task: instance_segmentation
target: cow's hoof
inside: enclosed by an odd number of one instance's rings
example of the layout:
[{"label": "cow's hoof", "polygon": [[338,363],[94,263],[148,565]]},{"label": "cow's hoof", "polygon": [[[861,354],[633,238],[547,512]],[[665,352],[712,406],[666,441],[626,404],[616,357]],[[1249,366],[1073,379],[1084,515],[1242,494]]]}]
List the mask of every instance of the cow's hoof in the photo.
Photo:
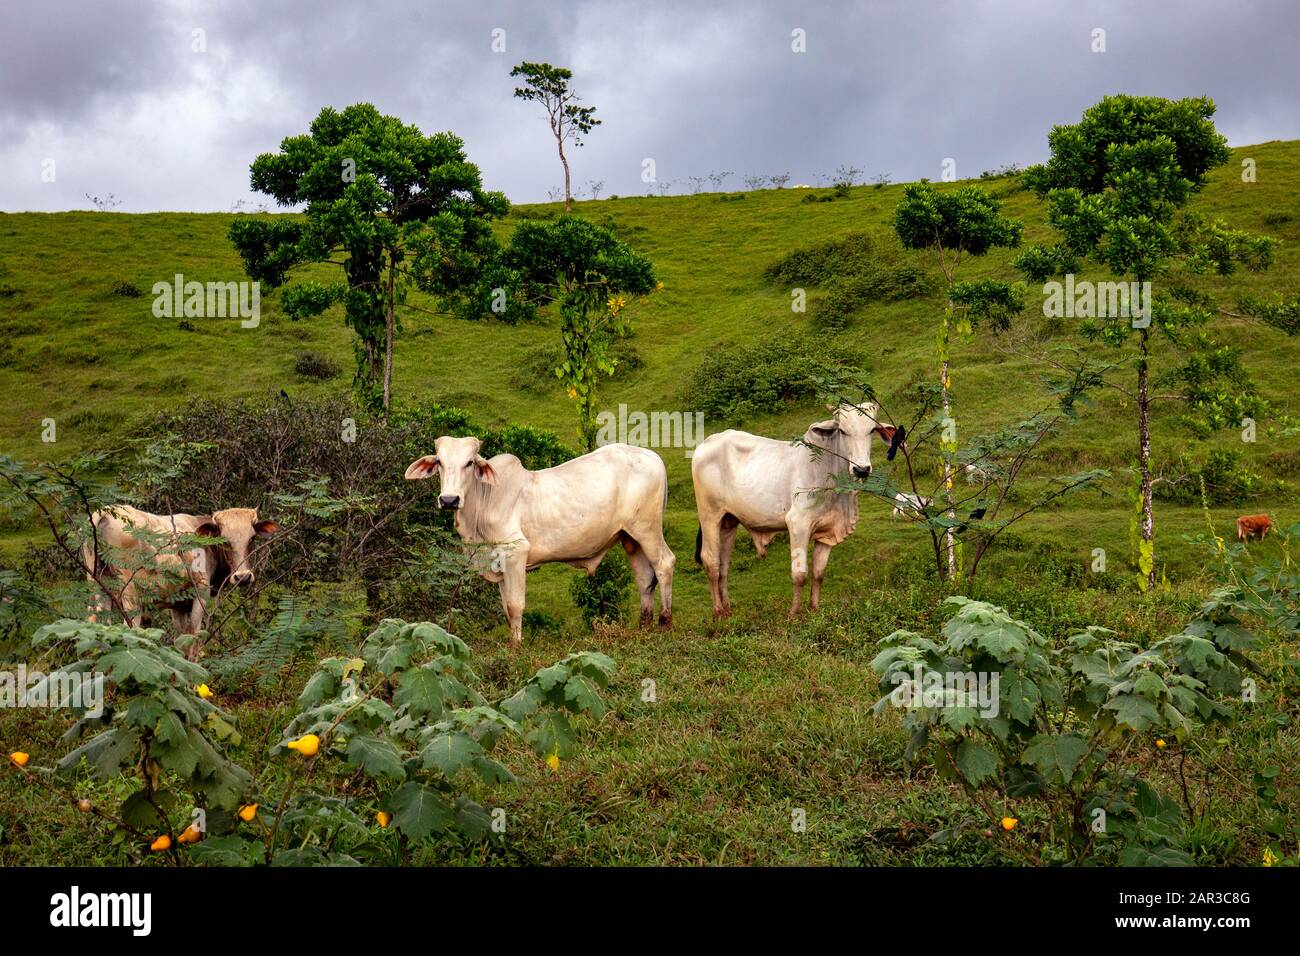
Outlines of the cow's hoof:
[{"label": "cow's hoof", "polygon": [[667,630],[673,628],[673,619],[671,614],[665,616],[661,615],[658,621],[658,625],[660,629]]}]

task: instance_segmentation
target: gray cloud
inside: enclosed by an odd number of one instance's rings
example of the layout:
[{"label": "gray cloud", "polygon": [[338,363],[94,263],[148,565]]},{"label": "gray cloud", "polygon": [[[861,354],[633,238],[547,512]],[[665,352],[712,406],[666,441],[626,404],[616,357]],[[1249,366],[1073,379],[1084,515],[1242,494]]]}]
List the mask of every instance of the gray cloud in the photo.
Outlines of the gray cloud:
[{"label": "gray cloud", "polygon": [[[604,180],[606,193],[642,194],[641,161],[654,158],[659,176],[684,192],[687,177],[732,169],[731,187],[745,174],[790,172],[795,182],[815,182],[843,162],[899,180],[938,176],[943,158],[953,157],[961,177],[1006,163],[1041,160],[1051,124],[1074,121],[1085,107],[1110,92],[1214,96],[1219,127],[1233,144],[1300,137],[1300,114],[1293,105],[1300,67],[1292,51],[1300,10],[1285,0],[1257,0],[1227,9],[1212,0],[1190,0],[1177,4],[1024,0],[849,3],[657,2],[410,2],[326,3],[316,0],[145,3],[139,0],[103,0],[94,4],[36,3],[8,10],[0,50],[0,209],[86,209],[85,194],[115,193],[126,210],[223,210],[249,195],[246,168],[255,155],[304,130],[321,106],[367,101],[427,130],[451,129],[462,136],[489,184],[519,201],[538,201],[562,178],[538,108],[513,100],[509,68],[522,59],[547,60],[574,68],[577,87],[605,121],[573,157],[575,181]],[[791,52],[791,30],[806,30],[807,53]],[[506,53],[490,50],[492,29],[506,30]],[[1094,28],[1106,30],[1106,53],[1090,51]],[[194,30],[205,30],[206,53],[192,50]],[[57,164],[54,183],[40,179],[45,160]]]}]

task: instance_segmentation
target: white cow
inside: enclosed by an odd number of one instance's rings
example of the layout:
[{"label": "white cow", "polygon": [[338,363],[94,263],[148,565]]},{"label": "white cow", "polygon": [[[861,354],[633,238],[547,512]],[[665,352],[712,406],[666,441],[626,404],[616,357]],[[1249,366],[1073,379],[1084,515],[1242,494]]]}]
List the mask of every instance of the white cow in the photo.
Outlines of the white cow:
[{"label": "white cow", "polygon": [[662,536],[668,474],[661,459],[653,450],[615,443],[551,468],[529,472],[514,455],[502,454],[487,460],[479,454],[481,443],[477,437],[441,437],[436,439],[435,452],[412,463],[404,475],[409,481],[440,475],[439,507],[456,509],[455,527],[470,553],[488,546],[492,556],[481,572],[486,579],[498,584],[513,644],[520,645],[526,571],[548,562],[566,562],[593,574],[606,552],[617,543],[623,544],[640,590],[641,625],[651,623],[655,587],[660,588],[660,625],[672,626],[671,583],[676,558]]},{"label": "white cow", "polygon": [[[132,627],[152,622],[152,610],[158,607],[169,607],[178,633],[196,635],[202,630],[212,593],[228,585],[235,587],[251,584],[256,577],[250,561],[253,539],[273,536],[280,528],[274,520],[259,520],[256,509],[236,508],[217,511],[209,515],[156,515],[121,503],[92,514],[92,533],[82,546],[82,562],[92,584],[91,621],[104,611],[105,599],[99,588],[114,585],[118,604]],[[203,547],[191,546],[185,536],[224,539],[221,543]],[[191,642],[187,654],[194,660],[202,654],[201,643]]]},{"label": "white cow", "polygon": [[877,405],[839,406],[832,419],[811,425],[799,444],[729,430],[711,436],[699,445],[691,462],[700,526],[695,557],[708,572],[715,618],[729,615],[728,570],[737,527],[742,524],[750,533],[759,556],[765,556],[768,544],[777,533],[788,530],[791,540],[791,573],[793,585],[792,617],[800,611],[807,574],[807,546],[814,543],[810,609],[816,610],[831,548],[852,533],[858,519],[857,494],[832,491],[837,477],[850,474],[860,479],[871,475],[871,445],[873,434],[892,441],[896,428],[877,421]]},{"label": "white cow", "polygon": [[914,494],[900,492],[895,495],[895,505],[892,512],[891,521],[903,515],[914,518],[919,517],[921,512],[930,505],[932,499]]}]

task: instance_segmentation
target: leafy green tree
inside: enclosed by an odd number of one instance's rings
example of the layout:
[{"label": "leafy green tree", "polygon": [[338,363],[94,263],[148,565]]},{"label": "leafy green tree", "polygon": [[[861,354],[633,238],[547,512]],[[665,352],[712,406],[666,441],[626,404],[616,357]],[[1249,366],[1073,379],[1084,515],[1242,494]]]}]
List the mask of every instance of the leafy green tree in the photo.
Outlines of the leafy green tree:
[{"label": "leafy green tree", "polygon": [[565,178],[565,211],[570,213],[572,204],[570,169],[564,147],[566,141],[572,141],[576,147],[582,145],[582,137],[602,122],[594,117],[595,107],[578,106],[580,98],[570,87],[572,71],[546,63],[533,63],[524,61],[512,69],[510,77],[524,77],[524,86],[515,88],[514,97],[528,101],[541,103],[546,111],[551,131],[556,143]]},{"label": "leafy green tree", "polygon": [[[963,256],[983,257],[992,249],[1019,246],[1023,224],[1002,216],[1000,203],[976,186],[943,191],[923,183],[908,186],[894,216],[894,230],[905,248],[933,251],[946,284],[947,295],[938,338],[942,408],[945,422],[951,423],[951,345],[954,332],[969,336],[975,323],[982,321],[1003,327],[1024,306],[1020,290],[1009,283],[989,278],[976,281],[958,281],[955,274]],[[953,490],[953,464],[957,449],[955,428],[948,426],[940,445],[943,458],[941,485],[950,506]],[[945,533],[948,576],[957,576],[959,565],[953,531]]]},{"label": "leafy green tree", "polygon": [[[1137,382],[1106,381],[1136,405],[1138,486],[1134,500],[1141,531],[1136,553],[1142,588],[1155,584],[1151,409],[1157,400],[1180,401],[1200,410],[1211,425],[1224,425],[1263,408],[1233,349],[1216,344],[1206,326],[1216,311],[1213,299],[1195,286],[1195,277],[1208,273],[1230,275],[1239,264],[1253,271],[1269,267],[1275,243],[1180,210],[1206,185],[1208,172],[1228,161],[1228,147],[1211,120],[1216,108],[1209,98],[1168,99],[1120,95],[1108,97],[1086,110],[1079,124],[1055,127],[1049,135],[1050,161],[1027,170],[1022,181],[1048,203],[1050,224],[1060,234],[1057,243],[1026,248],[1016,264],[1031,282],[1072,275],[1090,263],[1127,282],[1119,286],[1121,308],[1086,308],[1080,328],[1085,339],[1126,350],[1121,368],[1134,368]],[[1158,341],[1168,346],[1182,364],[1169,377],[1182,387],[1152,394],[1152,352]],[[1140,311],[1134,299],[1146,300]]]},{"label": "leafy green tree", "polygon": [[580,434],[587,452],[594,449],[597,431],[595,407],[596,389],[600,377],[614,374],[615,362],[609,351],[614,340],[631,332],[631,323],[624,311],[629,297],[647,295],[658,287],[651,262],[617,239],[610,231],[577,217],[565,216],[548,223],[525,221],[518,226],[502,258],[506,270],[499,277],[513,286],[513,301],[522,301],[527,311],[554,302],[560,311],[564,360],[555,370],[571,398],[578,402]]},{"label": "leafy green tree", "polygon": [[466,309],[464,290],[476,283],[483,267],[498,251],[489,221],[506,214],[510,205],[502,193],[484,191],[479,169],[467,160],[462,140],[449,132],[427,135],[366,103],[339,110],[323,108],[306,134],[284,138],[279,152],[262,154],[251,165],[251,185],[285,207],[305,206],[305,217],[269,219],[238,217],[228,232],[249,276],[273,288],[284,286],[295,267],[325,262],[342,269],[341,280],[325,285],[309,280],[284,288],[283,309],[294,319],[317,315],[342,301],[346,324],[356,332],[356,387],[370,408],[389,409],[397,307],[418,308],[407,300],[412,285],[438,298],[446,312]]}]

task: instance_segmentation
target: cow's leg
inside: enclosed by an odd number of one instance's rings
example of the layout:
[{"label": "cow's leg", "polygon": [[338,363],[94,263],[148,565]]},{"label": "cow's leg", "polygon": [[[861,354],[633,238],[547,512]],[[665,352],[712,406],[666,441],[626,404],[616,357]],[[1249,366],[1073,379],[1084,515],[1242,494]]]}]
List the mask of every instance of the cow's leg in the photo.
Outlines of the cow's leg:
[{"label": "cow's leg", "polygon": [[660,610],[658,624],[664,627],[672,627],[672,580],[676,562],[675,555],[664,540],[661,528],[655,528],[645,534],[639,543],[640,549],[651,567],[659,590]]},{"label": "cow's leg", "polygon": [[193,639],[187,648],[186,657],[192,661],[197,661],[203,657],[203,644],[201,638],[201,632],[205,623],[209,592],[206,588],[195,587],[194,594],[189,614],[183,618],[182,633],[192,635]]},{"label": "cow's leg", "polygon": [[510,629],[510,642],[517,647],[522,644],[522,616],[525,605],[527,558],[527,546],[513,548],[505,557],[501,580],[499,586],[502,603]]},{"label": "cow's leg", "polygon": [[145,617],[139,597],[134,583],[126,583],[119,593],[119,601],[126,625],[132,628],[140,628],[145,625]]},{"label": "cow's leg", "polygon": [[809,608],[815,612],[818,608],[821,588],[832,546],[816,540],[813,547],[812,582],[810,591]]},{"label": "cow's leg", "polygon": [[720,582],[721,569],[720,560],[720,545],[721,529],[720,522],[716,519],[701,517],[700,528],[701,541],[699,559],[708,576],[713,610],[713,618],[716,620],[724,616],[724,607]]},{"label": "cow's leg", "polygon": [[792,589],[792,604],[789,615],[792,619],[801,611],[803,600],[803,589],[808,576],[807,559],[807,550],[810,536],[808,529],[796,526],[790,526],[791,567]]},{"label": "cow's leg", "polygon": [[81,547],[81,555],[82,565],[85,570],[89,589],[88,622],[97,623],[99,614],[102,609],[102,594],[94,572],[97,568],[96,554],[92,543],[88,541]]},{"label": "cow's leg", "polygon": [[728,616],[732,613],[729,597],[729,569],[739,523],[731,514],[723,517],[720,535],[720,596],[724,616]]},{"label": "cow's leg", "polygon": [[633,538],[625,534],[622,539],[622,543],[638,586],[640,601],[640,625],[647,628],[653,620],[654,594],[656,584],[655,572],[645,552]]}]

